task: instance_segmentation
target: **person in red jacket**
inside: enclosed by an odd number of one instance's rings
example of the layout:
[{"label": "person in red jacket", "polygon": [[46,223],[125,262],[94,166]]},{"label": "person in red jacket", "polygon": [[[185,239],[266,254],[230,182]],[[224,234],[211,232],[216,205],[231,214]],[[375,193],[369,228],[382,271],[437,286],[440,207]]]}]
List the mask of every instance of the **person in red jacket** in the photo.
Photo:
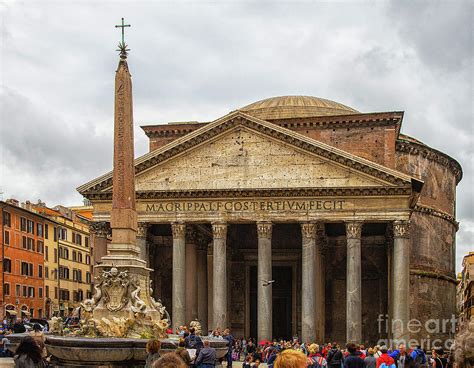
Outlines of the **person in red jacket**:
[{"label": "person in red jacket", "polygon": [[381,355],[377,360],[376,364],[376,368],[381,368],[379,367],[383,364],[385,364],[385,367],[382,368],[389,368],[393,366],[394,367],[395,367],[394,363],[394,359],[387,354],[388,350],[386,346],[382,346],[381,349],[382,354]]}]

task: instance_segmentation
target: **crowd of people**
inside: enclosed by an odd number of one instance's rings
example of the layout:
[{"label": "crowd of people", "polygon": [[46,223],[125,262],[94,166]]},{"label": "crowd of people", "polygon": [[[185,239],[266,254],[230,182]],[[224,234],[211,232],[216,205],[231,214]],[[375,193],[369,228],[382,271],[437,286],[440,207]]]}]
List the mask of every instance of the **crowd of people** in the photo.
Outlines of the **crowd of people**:
[{"label": "crowd of people", "polygon": [[[420,346],[410,349],[403,344],[391,350],[385,346],[376,346],[367,348],[362,345],[350,343],[343,347],[334,342],[326,344],[306,343],[300,341],[296,338],[289,341],[281,340],[270,341],[266,340],[257,342],[253,339],[234,338],[228,328],[223,331],[219,329],[211,331],[205,336],[198,335],[195,329],[182,326],[175,331],[179,338],[175,351],[162,354],[160,340],[154,339],[147,342],[146,349],[147,356],[144,368],[169,368],[173,367],[182,368],[188,367],[207,368],[213,367],[219,363],[231,368],[235,362],[243,368],[259,367],[263,362],[270,368],[423,368],[452,368],[452,362],[449,356],[441,349],[432,350],[429,355]],[[42,326],[36,322],[32,331],[21,341],[14,355],[15,366],[19,368],[43,368],[47,366],[45,340]],[[218,359],[216,350],[210,344],[211,338],[225,340],[227,352],[223,358]],[[7,351],[2,340],[3,351]]]},{"label": "crowd of people", "polygon": [[[258,342],[253,339],[235,338],[231,335],[229,328],[222,331],[218,328],[209,332],[206,337],[196,335],[194,329],[189,329],[185,326],[181,326],[174,332],[181,337],[180,344],[185,351],[177,349],[176,353],[187,367],[211,367],[217,363],[215,351],[209,346],[207,338],[225,339],[228,347],[227,354],[222,360],[226,362],[227,367],[231,367],[235,361],[244,368],[258,367],[264,362],[268,367],[281,368],[301,368],[305,367],[316,368],[452,368],[452,362],[449,356],[441,349],[434,349],[428,353],[419,346],[408,349],[404,344],[400,344],[396,349],[390,349],[385,346],[375,346],[367,348],[362,345],[350,343],[342,347],[335,342],[321,345],[314,343],[303,343],[296,338],[290,341],[280,340]],[[147,368],[156,368],[169,367],[160,364],[157,360],[156,365],[148,365]],[[193,352],[193,357],[189,356],[188,351]],[[202,349],[206,343],[206,350]]]}]

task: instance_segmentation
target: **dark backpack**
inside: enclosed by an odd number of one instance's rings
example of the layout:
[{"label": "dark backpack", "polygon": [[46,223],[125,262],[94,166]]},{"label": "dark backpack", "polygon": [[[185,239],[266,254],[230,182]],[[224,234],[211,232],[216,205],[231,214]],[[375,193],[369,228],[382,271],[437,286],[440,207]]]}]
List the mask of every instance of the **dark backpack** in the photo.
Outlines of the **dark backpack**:
[{"label": "dark backpack", "polygon": [[342,354],[339,349],[335,350],[331,349],[329,353],[328,352],[327,363],[329,365],[340,365],[342,361]]}]

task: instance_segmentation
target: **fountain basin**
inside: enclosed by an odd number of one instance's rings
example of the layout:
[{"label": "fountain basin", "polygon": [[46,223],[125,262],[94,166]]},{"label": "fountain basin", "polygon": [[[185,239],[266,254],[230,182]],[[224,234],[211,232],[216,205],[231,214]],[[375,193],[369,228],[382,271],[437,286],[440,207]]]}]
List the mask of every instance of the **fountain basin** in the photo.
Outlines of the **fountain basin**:
[{"label": "fountain basin", "polygon": [[[145,347],[148,339],[121,338],[114,338],[104,337],[94,338],[75,336],[62,336],[47,334],[45,344],[48,354],[52,356],[51,361],[52,365],[72,367],[86,366],[93,367],[126,367],[141,366],[145,365],[146,355]],[[212,347],[216,349],[217,358],[223,358],[227,352],[227,341],[222,339],[210,338],[205,337],[204,339],[209,340]],[[179,337],[175,335],[171,335],[170,337],[162,339],[161,351],[163,354],[174,351],[178,347]],[[11,341],[7,348],[14,353],[21,339],[28,334],[14,334],[7,337]]]}]

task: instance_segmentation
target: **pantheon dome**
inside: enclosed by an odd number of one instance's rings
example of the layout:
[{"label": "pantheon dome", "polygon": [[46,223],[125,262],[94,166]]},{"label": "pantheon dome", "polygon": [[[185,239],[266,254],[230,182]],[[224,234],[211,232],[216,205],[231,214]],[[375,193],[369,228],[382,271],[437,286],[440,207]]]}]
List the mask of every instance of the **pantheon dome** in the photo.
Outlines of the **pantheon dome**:
[{"label": "pantheon dome", "polygon": [[331,100],[310,96],[280,96],[278,97],[273,97],[261,100],[240,108],[239,110],[261,119],[266,120],[293,118],[301,118],[323,116],[332,116],[356,114],[359,113],[357,110],[337,102]]}]

